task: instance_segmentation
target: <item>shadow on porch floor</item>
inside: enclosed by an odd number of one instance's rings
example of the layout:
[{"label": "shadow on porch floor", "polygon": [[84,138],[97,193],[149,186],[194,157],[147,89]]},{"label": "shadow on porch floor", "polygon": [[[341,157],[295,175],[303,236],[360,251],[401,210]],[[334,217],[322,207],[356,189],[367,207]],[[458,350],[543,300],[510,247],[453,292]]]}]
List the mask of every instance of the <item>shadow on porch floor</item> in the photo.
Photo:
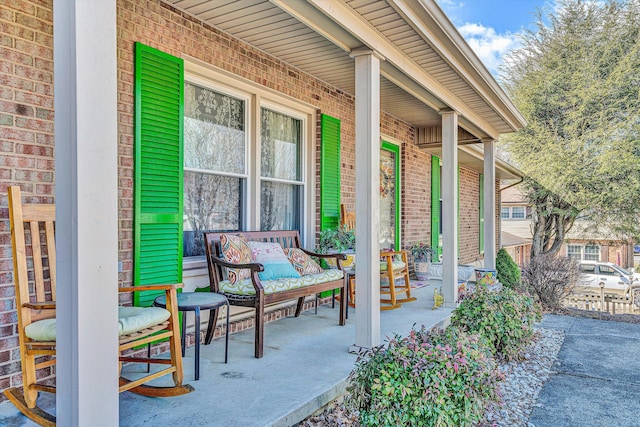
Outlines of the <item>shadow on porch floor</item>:
[{"label": "shadow on porch floor", "polygon": [[[253,329],[229,336],[229,364],[224,364],[224,341],[217,339],[207,346],[201,346],[200,381],[194,381],[194,348],[188,347],[184,361],[185,381],[194,387],[195,391],[187,395],[169,398],[149,398],[129,393],[120,394],[120,425],[130,427],[152,425],[156,427],[198,425],[233,427],[291,426],[305,418],[344,392],[346,385],[346,379],[356,360],[356,355],[347,352],[354,342],[355,332],[355,310],[350,308],[346,327],[337,326],[338,308],[332,309],[328,306],[321,306],[315,316],[313,310],[305,311],[299,318],[287,318],[267,324],[265,328],[265,350],[263,359],[253,358]],[[381,329],[382,341],[396,333],[406,335],[414,324],[430,328],[447,320],[451,310],[447,308],[432,309],[434,287],[440,284],[435,282],[412,292],[418,299],[395,310],[381,312]],[[8,401],[0,404],[0,425],[29,426],[35,425],[18,413]],[[38,403],[50,411],[54,401],[50,400]]]}]

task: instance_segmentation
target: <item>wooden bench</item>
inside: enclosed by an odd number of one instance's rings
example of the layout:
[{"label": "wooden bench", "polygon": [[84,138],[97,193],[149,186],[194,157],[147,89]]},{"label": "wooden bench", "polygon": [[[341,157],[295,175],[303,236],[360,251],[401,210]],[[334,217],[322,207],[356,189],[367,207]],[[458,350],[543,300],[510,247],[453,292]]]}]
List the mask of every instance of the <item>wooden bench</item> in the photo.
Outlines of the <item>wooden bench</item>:
[{"label": "wooden bench", "polygon": [[[223,259],[220,238],[223,233],[215,232],[205,233],[205,246],[211,287],[211,291],[218,292],[226,296],[231,305],[255,308],[255,358],[263,358],[264,328],[264,314],[266,305],[294,299],[298,299],[295,313],[295,317],[299,316],[302,310],[305,298],[327,290],[340,289],[341,295],[346,295],[346,278],[343,272],[341,262],[347,258],[341,254],[320,254],[308,251],[301,247],[299,233],[294,231],[257,231],[224,233],[242,236],[249,241],[271,242],[278,243],[284,248],[298,248],[302,250],[308,255],[318,258],[334,258],[338,267],[339,274],[334,274],[335,279],[312,284],[304,284],[300,278],[299,287],[274,292],[264,291],[268,281],[261,281],[258,273],[264,271],[263,265],[258,263],[234,264]],[[237,268],[251,269],[250,278],[254,292],[239,292],[222,289],[220,285],[226,278],[226,272],[228,268]],[[345,298],[340,298],[340,304],[339,325],[345,325],[347,307]]]}]

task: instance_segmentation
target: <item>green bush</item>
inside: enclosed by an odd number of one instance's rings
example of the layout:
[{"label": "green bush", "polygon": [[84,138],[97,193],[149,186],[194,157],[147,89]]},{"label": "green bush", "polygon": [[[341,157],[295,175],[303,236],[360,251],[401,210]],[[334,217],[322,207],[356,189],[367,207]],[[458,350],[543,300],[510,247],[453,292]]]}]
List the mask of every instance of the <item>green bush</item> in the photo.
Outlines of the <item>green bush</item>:
[{"label": "green bush", "polygon": [[504,287],[499,291],[492,291],[485,288],[478,288],[464,299],[452,315],[451,324],[472,334],[479,334],[487,339],[496,357],[508,360],[518,359],[522,348],[528,344],[533,336],[532,325],[541,319],[541,311],[539,305],[533,302],[533,298],[525,294],[521,294],[509,288]]},{"label": "green bush", "polygon": [[348,409],[359,412],[359,422],[364,426],[470,426],[483,419],[486,405],[491,401],[500,402],[498,384],[503,378],[497,369],[488,344],[479,335],[469,335],[451,327],[444,331],[428,333],[424,327],[418,331],[413,328],[408,336],[403,338],[397,335],[384,346],[379,347],[366,357],[359,359],[354,370],[350,375],[345,404]]},{"label": "green bush", "polygon": [[503,248],[498,251],[496,258],[496,262],[497,278],[499,282],[508,287],[514,289],[521,283],[521,272],[518,266],[504,248]]}]

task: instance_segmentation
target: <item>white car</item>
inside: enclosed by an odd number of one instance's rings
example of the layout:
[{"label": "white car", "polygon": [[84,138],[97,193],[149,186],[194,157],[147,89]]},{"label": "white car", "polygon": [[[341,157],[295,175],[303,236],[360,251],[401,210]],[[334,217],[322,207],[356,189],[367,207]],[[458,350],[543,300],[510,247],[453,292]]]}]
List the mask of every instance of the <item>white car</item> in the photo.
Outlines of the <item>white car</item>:
[{"label": "white car", "polygon": [[626,294],[632,284],[640,283],[640,279],[632,268],[628,270],[609,262],[581,261],[579,264],[580,274],[581,272],[579,286],[581,286],[598,289],[602,287],[607,291],[614,291]]}]

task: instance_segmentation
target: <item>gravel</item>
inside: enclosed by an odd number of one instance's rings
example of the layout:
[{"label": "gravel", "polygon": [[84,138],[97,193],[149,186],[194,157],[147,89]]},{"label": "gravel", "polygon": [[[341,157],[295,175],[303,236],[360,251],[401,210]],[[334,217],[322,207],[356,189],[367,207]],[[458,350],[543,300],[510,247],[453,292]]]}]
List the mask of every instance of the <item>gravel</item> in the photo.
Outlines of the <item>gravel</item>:
[{"label": "gravel", "polygon": [[[543,385],[548,379],[552,372],[552,367],[564,339],[564,332],[538,327],[535,332],[535,338],[531,345],[525,349],[522,361],[514,362],[499,362],[499,370],[505,374],[505,379],[501,384],[504,403],[500,406],[494,405],[488,408],[486,412],[486,421],[478,426],[507,427],[533,427],[528,420],[539,393]],[[335,402],[322,413],[308,418],[300,423],[299,427],[359,427],[357,416],[347,413],[340,402]]]}]

